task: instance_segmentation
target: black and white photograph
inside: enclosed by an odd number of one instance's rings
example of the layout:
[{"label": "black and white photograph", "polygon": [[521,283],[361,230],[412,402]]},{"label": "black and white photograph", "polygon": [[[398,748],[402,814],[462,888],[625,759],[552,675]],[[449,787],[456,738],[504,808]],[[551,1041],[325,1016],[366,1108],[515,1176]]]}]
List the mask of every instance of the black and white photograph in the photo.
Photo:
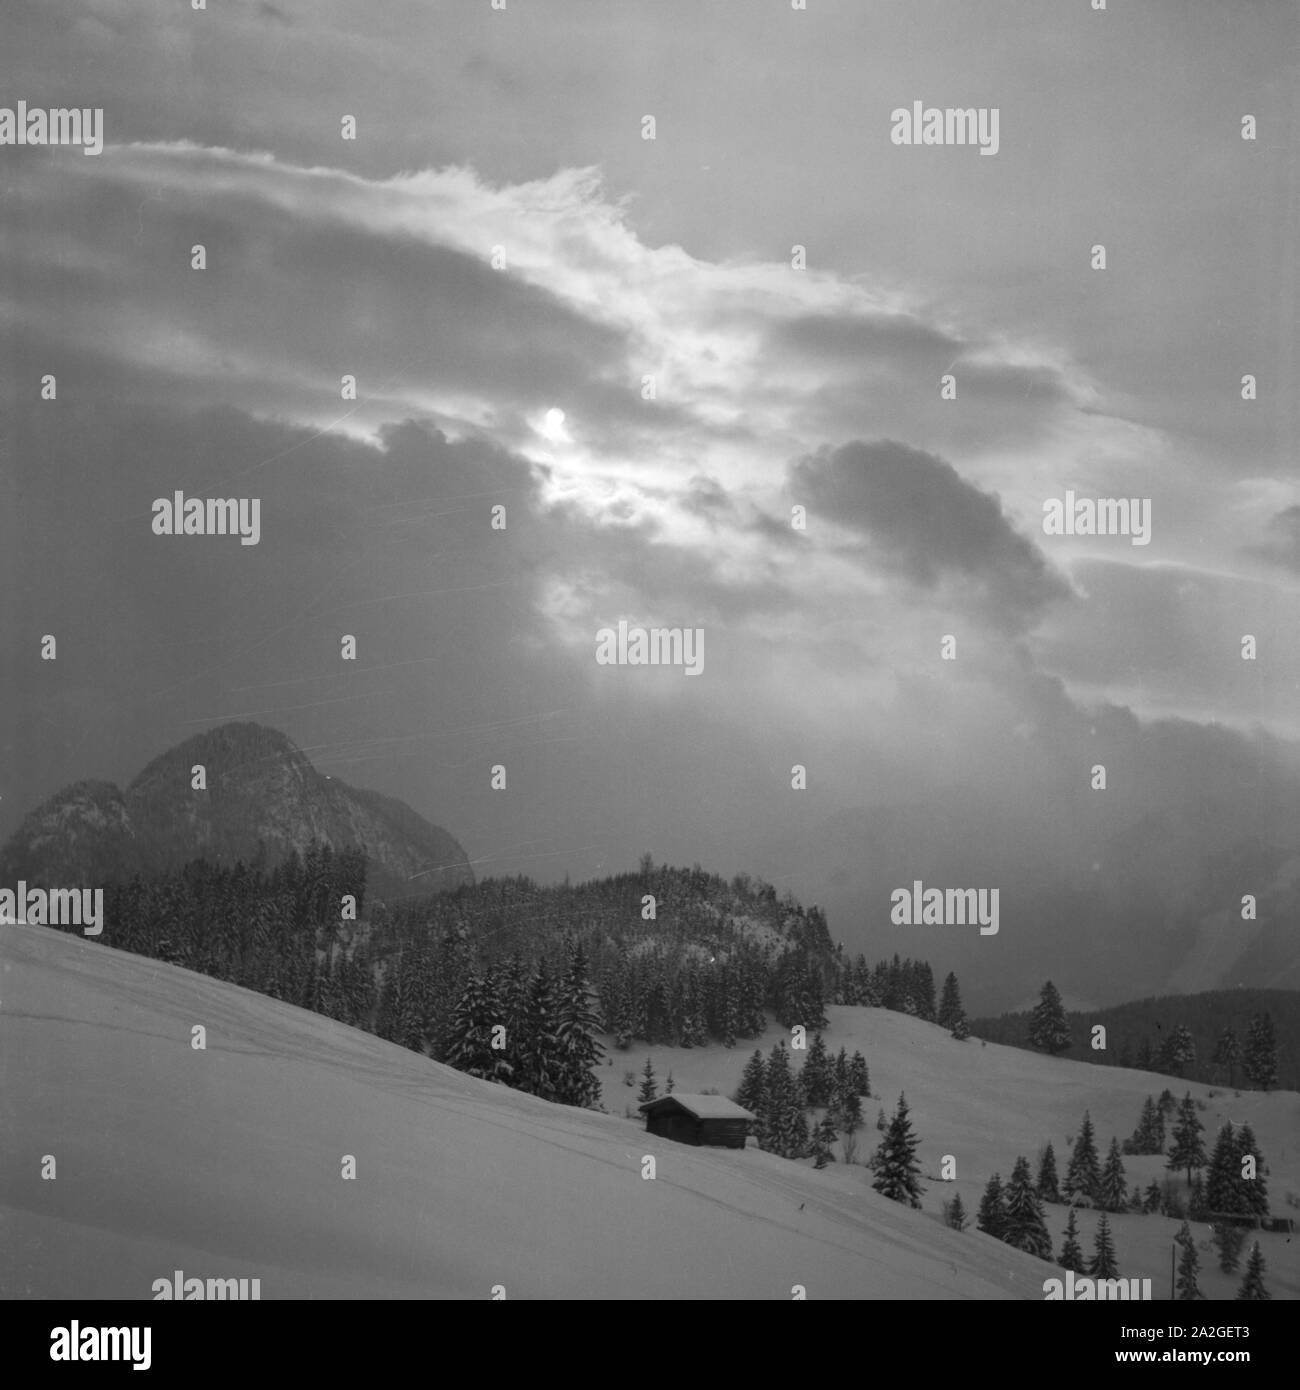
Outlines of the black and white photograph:
[{"label": "black and white photograph", "polygon": [[[167,1302],[309,1303],[332,1339],[332,1302],[376,1305],[371,1338],[416,1327],[411,1301],[1108,1303],[1000,1321],[1096,1364],[1247,1362],[1284,1347],[1276,1308],[1300,1295],[1300,7],[1284,0],[4,0],[0,15],[0,1292],[44,1367],[89,1360],[187,1374],[261,1314],[172,1315]],[[951,1324],[912,1308],[909,1340]]]}]

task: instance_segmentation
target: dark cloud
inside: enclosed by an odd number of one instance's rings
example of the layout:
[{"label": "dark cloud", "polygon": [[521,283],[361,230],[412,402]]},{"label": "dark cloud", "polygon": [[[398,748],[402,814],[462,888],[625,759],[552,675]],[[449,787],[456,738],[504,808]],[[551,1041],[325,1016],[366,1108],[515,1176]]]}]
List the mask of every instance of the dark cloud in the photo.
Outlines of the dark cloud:
[{"label": "dark cloud", "polygon": [[949,578],[973,585],[994,616],[1007,626],[1019,626],[1049,602],[1069,595],[1068,585],[1051,569],[1036,547],[1012,528],[996,497],[968,483],[945,460],[895,441],[882,440],[869,443],[857,441],[833,449],[826,447],[790,467],[789,495],[826,519],[860,533],[869,544],[872,561],[929,590]]}]

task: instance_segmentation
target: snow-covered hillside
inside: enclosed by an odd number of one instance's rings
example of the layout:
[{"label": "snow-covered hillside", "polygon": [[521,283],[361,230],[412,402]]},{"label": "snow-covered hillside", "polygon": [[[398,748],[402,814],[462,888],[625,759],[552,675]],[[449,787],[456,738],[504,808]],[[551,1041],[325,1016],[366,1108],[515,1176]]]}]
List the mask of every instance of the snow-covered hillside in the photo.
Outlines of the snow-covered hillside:
[{"label": "snow-covered hillside", "polygon": [[[1040,1298],[1047,1266],[983,1236],[944,1229],[932,1214],[905,1210],[868,1190],[864,1170],[835,1167],[823,1175],[762,1153],[701,1150],[653,1139],[621,1113],[606,1115],[563,1108],[472,1079],[347,1027],[223,983],[39,927],[7,927],[0,943],[0,1297],[150,1298],[154,1280],[173,1275],[260,1278],[262,1297],[488,1298],[502,1284],[508,1298],[790,1298],[797,1284],[812,1298]],[[910,1083],[930,1158],[941,1095],[926,1093],[943,1066]],[[744,1054],[718,1054],[719,1079]],[[356,1180],[341,1177],[344,1155],[356,1157]],[[654,1181],[641,1177],[646,1154],[658,1159]],[[194,1027],[206,1028],[206,1051],[190,1046]],[[45,1155],[56,1159],[55,1179],[41,1179]],[[884,1066],[878,1079],[891,1089],[898,1079]],[[955,1096],[961,1085],[948,1075],[943,1094]],[[1016,1086],[1007,1082],[1006,1105],[1016,1105]],[[1007,1130],[994,1114],[988,1131]]]},{"label": "snow-covered hillside", "polygon": [[[1271,1211],[1300,1220],[1300,1206],[1287,1205],[1287,1193],[1300,1202],[1300,1094],[1290,1091],[1266,1094],[1184,1083],[1156,1074],[1070,1061],[969,1039],[958,1043],[942,1028],[902,1014],[878,1009],[830,1006],[823,1036],[831,1052],[861,1050],[868,1062],[874,1099],[863,1102],[867,1125],[859,1137],[863,1160],[881,1139],[874,1126],[879,1107],[892,1114],[901,1090],[906,1093],[927,1186],[923,1205],[936,1221],[940,1203],[956,1189],[973,1217],[986,1181],[996,1169],[1006,1181],[1018,1154],[1028,1157],[1036,1173],[1039,1150],[1051,1140],[1063,1178],[1070,1153],[1065,1137],[1076,1135],[1085,1109],[1091,1113],[1102,1158],[1113,1134],[1123,1140],[1134,1132],[1144,1098],[1170,1088],[1180,1099],[1186,1090],[1207,1104],[1200,1117],[1208,1150],[1224,1120],[1251,1125],[1266,1158]],[[787,1033],[773,1026],[761,1039],[742,1042],[735,1048],[670,1049],[638,1044],[603,1070],[605,1108],[622,1115],[638,1093],[623,1084],[626,1069],[639,1073],[650,1054],[661,1090],[670,1069],[677,1089],[697,1092],[711,1087],[728,1096],[736,1089],[745,1060],[756,1046],[766,1052]],[[1170,1247],[1180,1224],[1164,1217],[1120,1214],[1109,1218],[1123,1276],[1152,1277],[1155,1297],[1169,1296]],[[1267,1265],[1266,1284],[1275,1298],[1300,1299],[1300,1237],[1266,1232],[1260,1238]],[[1219,1274],[1208,1225],[1194,1227],[1201,1259],[1200,1287],[1208,1299],[1233,1298],[1241,1276]],[[1167,1177],[1161,1156],[1125,1157],[1128,1186]],[[1060,1248],[1067,1209],[1050,1204],[1045,1211],[1056,1251]],[[1081,1210],[1078,1227],[1085,1255],[1091,1255],[1095,1215]],[[944,1154],[956,1158],[957,1182],[937,1181]],[[854,1167],[854,1182],[865,1189],[870,1175]]]}]

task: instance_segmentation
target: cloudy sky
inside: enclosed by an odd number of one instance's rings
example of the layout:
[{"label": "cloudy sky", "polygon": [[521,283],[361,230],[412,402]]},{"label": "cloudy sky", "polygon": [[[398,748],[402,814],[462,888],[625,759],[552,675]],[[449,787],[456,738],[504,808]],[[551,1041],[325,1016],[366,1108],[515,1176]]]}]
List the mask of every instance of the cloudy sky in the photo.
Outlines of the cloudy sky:
[{"label": "cloudy sky", "polygon": [[[0,541],[3,545],[0,834],[66,782],[93,775],[123,783],[166,746],[226,719],[251,718],[287,731],[324,771],[398,795],[461,839],[479,872],[583,877],[655,858],[758,874],[830,908],[832,931],[854,949],[910,951],[968,971],[975,1003],[1012,1003],[1049,967],[1089,999],[1283,969],[1266,925],[1242,927],[1239,894],[1255,890],[1294,931],[1300,798],[1300,479],[1296,467],[1297,8],[1288,0],[1088,2],[784,0],[512,0],[499,12],[486,0],[210,0],[202,13],[162,0],[7,0],[0,105],[103,107],[105,151],[0,147]],[[889,927],[889,891],[911,881],[1002,889],[999,937]],[[154,536],[151,503],[175,492],[261,498],[261,542]],[[705,672],[596,665],[596,630],[618,622],[704,629]],[[999,152],[892,144],[891,111],[913,104],[999,109]],[[1044,535],[1043,504],[1066,493],[1149,501],[1152,539]],[[44,633],[58,635],[58,662],[37,660]],[[340,634],[357,636],[358,661],[340,661]]]}]

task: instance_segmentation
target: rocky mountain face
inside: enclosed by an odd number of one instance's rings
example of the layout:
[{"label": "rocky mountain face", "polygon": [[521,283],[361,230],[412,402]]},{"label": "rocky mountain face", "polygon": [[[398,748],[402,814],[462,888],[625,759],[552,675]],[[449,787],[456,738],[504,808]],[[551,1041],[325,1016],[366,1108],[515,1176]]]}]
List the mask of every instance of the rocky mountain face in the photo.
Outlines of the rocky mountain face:
[{"label": "rocky mountain face", "polygon": [[[359,847],[368,855],[368,895],[388,900],[448,890],[475,881],[464,850],[448,832],[430,823],[403,802],[321,774],[287,735],[254,723],[230,723],[188,739],[150,762],[124,791],[109,782],[85,781],[68,786],[30,814],[0,852],[0,883],[25,879],[30,886],[100,885],[127,877],[175,868],[196,857],[223,864],[264,858],[271,865],[315,839],[336,848]],[[192,789],[193,767],[205,769],[206,790]]]}]

